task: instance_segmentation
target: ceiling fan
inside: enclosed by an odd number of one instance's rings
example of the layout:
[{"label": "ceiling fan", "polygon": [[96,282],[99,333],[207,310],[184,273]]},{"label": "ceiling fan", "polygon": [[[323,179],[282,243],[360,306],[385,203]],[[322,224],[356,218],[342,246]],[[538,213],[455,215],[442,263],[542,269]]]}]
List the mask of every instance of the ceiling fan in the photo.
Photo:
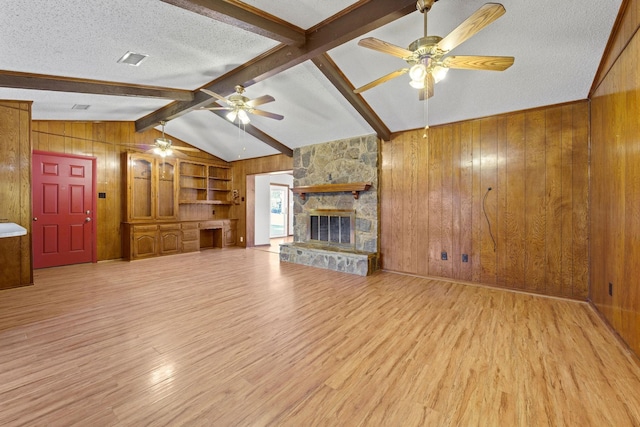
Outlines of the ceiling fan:
[{"label": "ceiling fan", "polygon": [[165,137],[164,131],[166,122],[162,120],[160,123],[162,127],[162,136],[154,140],[154,145],[149,148],[145,153],[155,154],[160,156],[164,158],[165,157],[173,155],[173,156],[183,158],[189,157],[179,151],[187,151],[198,152],[199,150],[195,148],[188,147],[178,146],[173,145],[171,140]]},{"label": "ceiling fan", "polygon": [[209,110],[225,110],[230,112],[226,116],[229,121],[234,122],[237,118],[239,123],[246,125],[250,122],[249,114],[253,114],[277,120],[281,120],[285,117],[281,115],[257,109],[254,107],[275,101],[273,97],[269,95],[261,96],[252,100],[243,95],[245,88],[241,85],[235,85],[235,93],[226,98],[216,93],[206,89],[199,89],[203,92],[223,102],[228,106],[204,107],[200,109]]},{"label": "ceiling fan", "polygon": [[409,66],[395,71],[354,90],[355,93],[360,93],[372,88],[399,76],[409,73],[411,79],[410,86],[420,90],[418,99],[423,100],[433,96],[434,84],[443,79],[450,68],[477,70],[504,71],[514,63],[514,57],[498,56],[453,56],[443,57],[450,51],[502,16],[506,11],[502,4],[494,3],[486,3],[444,38],[437,36],[428,36],[427,29],[427,13],[437,0],[418,0],[416,7],[424,16],[424,36],[412,42],[407,49],[386,42],[372,37],[360,40],[358,45],[398,57],[406,61]]}]

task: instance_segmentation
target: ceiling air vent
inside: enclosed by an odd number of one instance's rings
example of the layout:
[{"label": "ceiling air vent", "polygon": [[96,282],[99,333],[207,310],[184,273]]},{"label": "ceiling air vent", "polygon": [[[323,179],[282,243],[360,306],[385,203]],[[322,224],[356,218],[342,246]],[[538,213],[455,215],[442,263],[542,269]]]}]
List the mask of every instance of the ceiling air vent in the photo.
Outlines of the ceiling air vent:
[{"label": "ceiling air vent", "polygon": [[86,110],[90,108],[90,105],[82,104],[74,104],[72,107],[72,109],[81,110]]},{"label": "ceiling air vent", "polygon": [[130,51],[125,54],[116,62],[121,63],[122,63],[134,66],[139,66],[148,56],[148,55],[136,53]]}]

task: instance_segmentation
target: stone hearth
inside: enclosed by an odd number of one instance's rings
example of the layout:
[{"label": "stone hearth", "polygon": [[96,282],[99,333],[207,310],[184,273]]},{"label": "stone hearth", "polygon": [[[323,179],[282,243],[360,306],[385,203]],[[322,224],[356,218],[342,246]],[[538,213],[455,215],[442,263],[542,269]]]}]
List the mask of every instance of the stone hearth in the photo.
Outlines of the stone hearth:
[{"label": "stone hearth", "polygon": [[[363,137],[337,141],[298,148],[294,150],[294,187],[322,186],[341,184],[360,182],[371,183],[367,191],[360,191],[356,198],[352,192],[342,191],[332,192],[330,186],[327,192],[319,192],[294,195],[294,242],[282,244],[280,250],[280,260],[321,268],[361,275],[369,275],[378,268],[379,238],[379,215],[378,192],[379,162],[379,141],[374,134]],[[332,211],[353,211],[355,216],[353,235],[353,242],[348,246],[326,242],[309,241],[311,234],[309,216],[318,211]]]}]

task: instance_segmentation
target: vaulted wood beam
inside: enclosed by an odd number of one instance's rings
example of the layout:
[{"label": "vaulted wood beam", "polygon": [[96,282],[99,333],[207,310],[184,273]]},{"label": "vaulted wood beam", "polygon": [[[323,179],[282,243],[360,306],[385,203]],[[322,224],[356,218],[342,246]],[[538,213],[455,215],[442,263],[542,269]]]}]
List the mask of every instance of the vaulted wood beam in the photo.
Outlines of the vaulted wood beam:
[{"label": "vaulted wood beam", "polygon": [[354,87],[334,62],[329,55],[325,53],[312,59],[313,62],[318,68],[340,92],[345,98],[350,103],[375,131],[380,139],[387,141],[391,140],[391,132],[360,94],[353,93]]},{"label": "vaulted wood beam", "polygon": [[192,91],[168,88],[94,80],[64,77],[0,70],[0,87],[65,92],[120,96],[157,98],[175,100],[185,102],[193,100],[194,96]]},{"label": "vaulted wood beam", "polygon": [[[233,122],[234,125],[249,134],[275,149],[289,157],[293,157],[293,150],[287,146],[278,141],[274,138],[252,125],[250,123],[245,125],[240,126],[240,124],[236,122]],[[226,115],[229,111],[210,111],[219,116],[225,120],[227,120]]]},{"label": "vaulted wood beam", "polygon": [[305,42],[305,36],[304,31],[293,26],[277,22],[264,15],[257,14],[257,9],[253,9],[248,6],[242,6],[222,0],[161,0],[164,2],[210,18],[280,42],[284,44],[291,45],[302,46]]},{"label": "vaulted wood beam", "polygon": [[[206,88],[224,96],[233,93],[235,85],[240,84],[246,87],[300,64],[346,42],[406,15],[416,11],[416,0],[371,0],[333,20],[312,30],[307,33],[305,46],[300,47],[283,45],[248,65],[241,66],[233,70],[206,86]],[[136,121],[136,131],[143,131],[156,125],[163,120],[169,120],[180,116],[192,110],[211,103],[211,98],[202,92],[196,92],[192,101],[174,102]]]}]

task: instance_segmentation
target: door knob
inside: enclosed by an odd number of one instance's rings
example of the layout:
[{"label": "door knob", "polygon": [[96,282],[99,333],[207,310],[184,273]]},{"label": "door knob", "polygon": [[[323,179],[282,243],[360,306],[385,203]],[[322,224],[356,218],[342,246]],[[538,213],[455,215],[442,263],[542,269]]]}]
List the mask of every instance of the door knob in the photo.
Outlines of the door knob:
[{"label": "door knob", "polygon": [[86,222],[90,222],[91,220],[90,216],[89,218],[88,216],[85,220]]},{"label": "door knob", "polygon": [[35,217],[34,216],[33,221],[38,221],[38,219],[39,218]]}]

